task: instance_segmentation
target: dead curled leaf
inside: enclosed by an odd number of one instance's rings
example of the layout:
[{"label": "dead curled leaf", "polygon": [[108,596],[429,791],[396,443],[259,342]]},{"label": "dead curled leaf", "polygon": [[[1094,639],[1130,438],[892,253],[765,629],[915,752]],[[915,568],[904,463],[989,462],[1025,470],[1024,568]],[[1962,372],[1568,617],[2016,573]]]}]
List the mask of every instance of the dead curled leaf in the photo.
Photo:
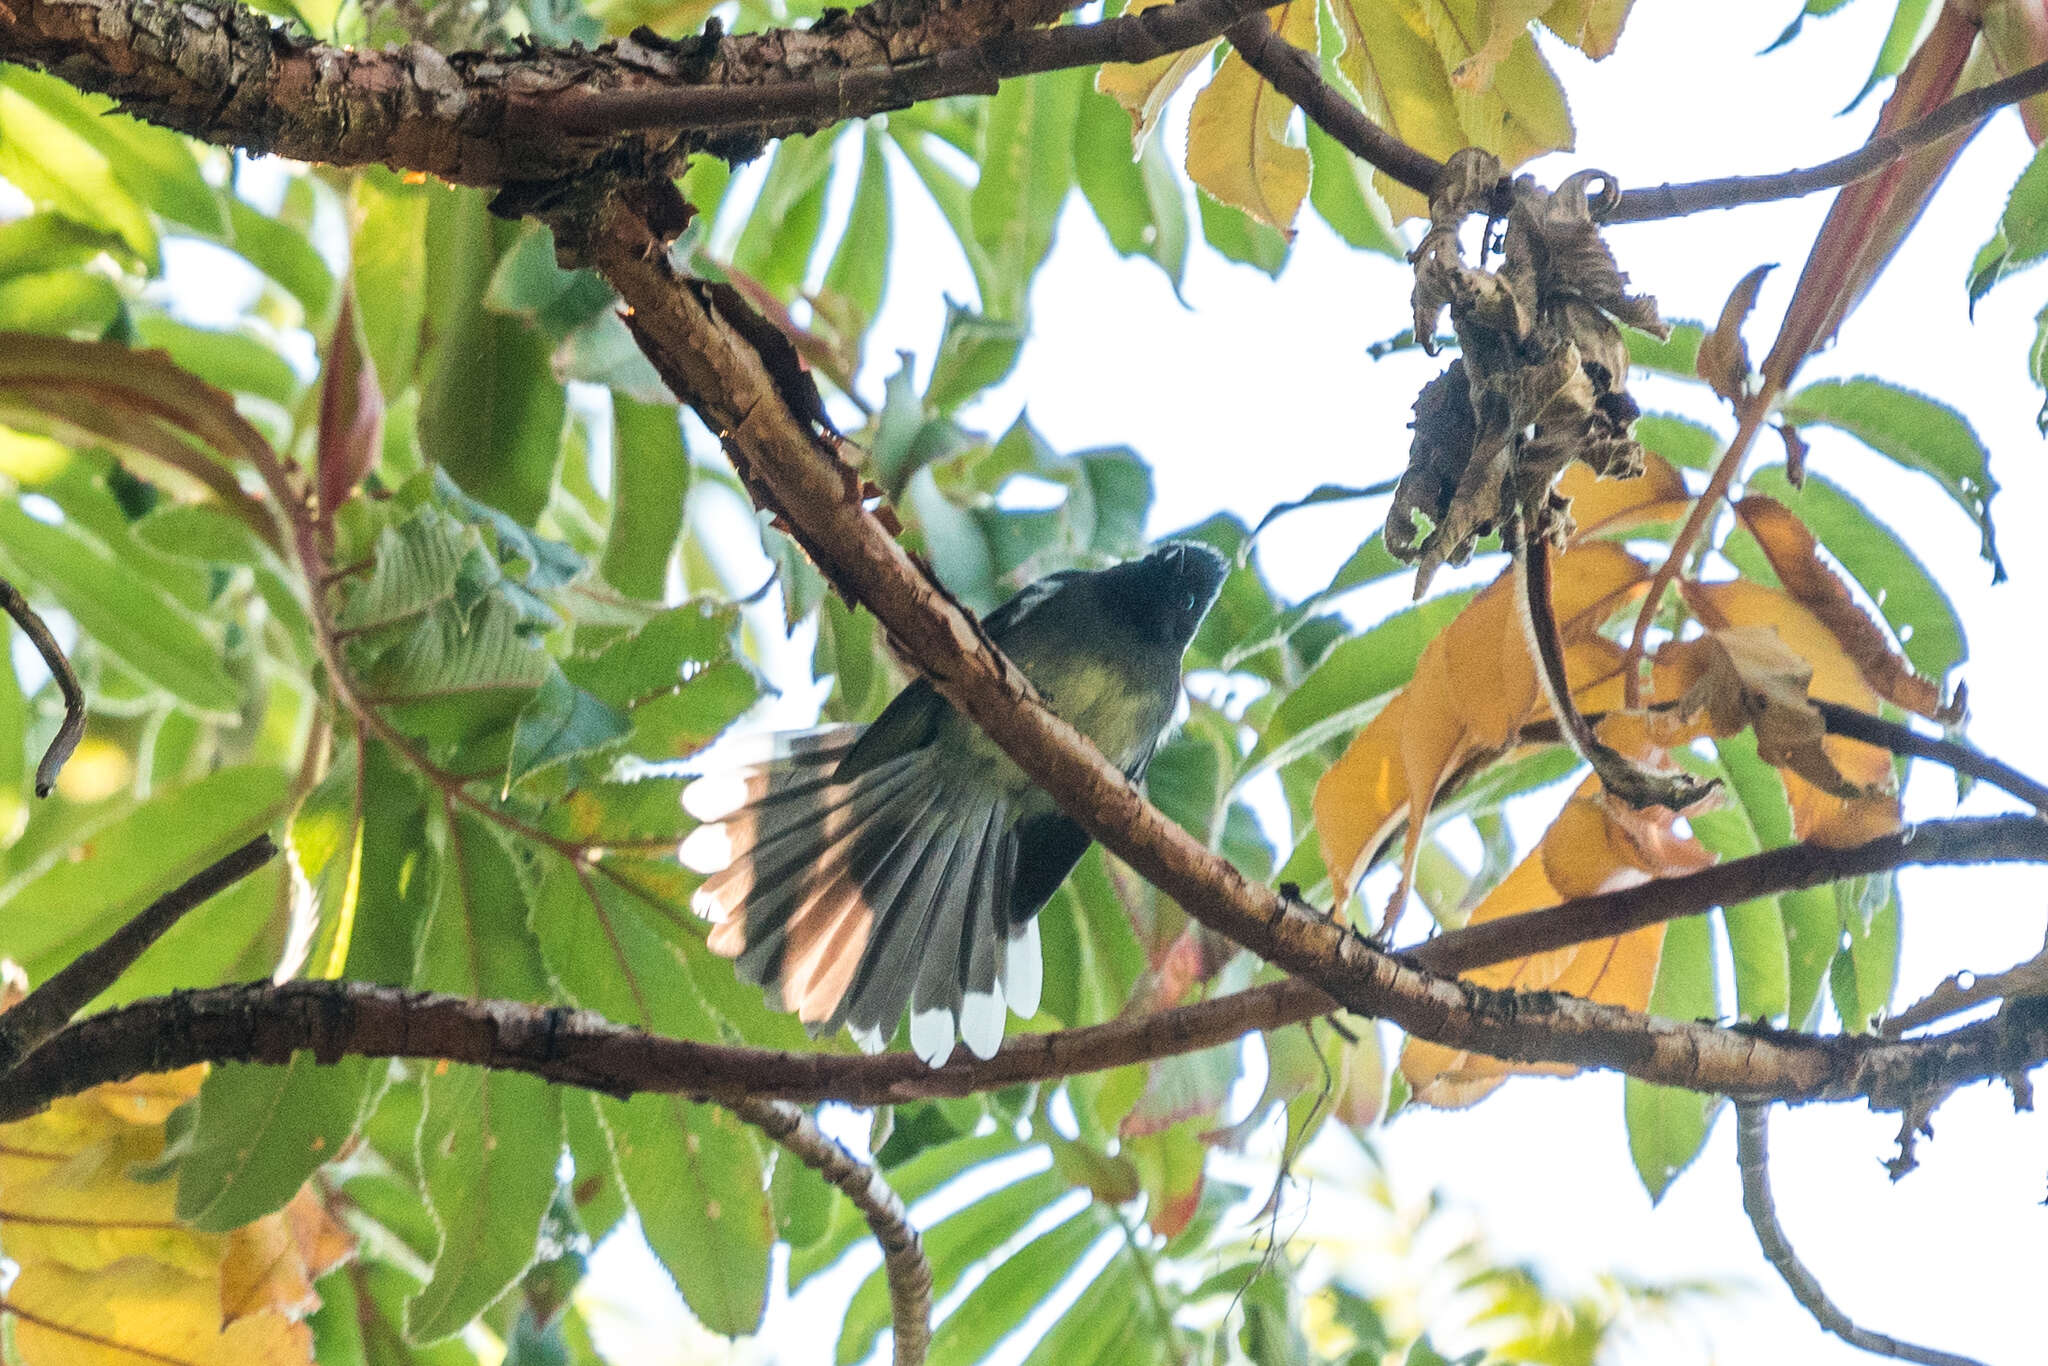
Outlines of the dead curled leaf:
[{"label": "dead curled leaf", "polygon": [[1497,212],[1503,183],[1500,161],[1470,147],[1454,155],[1431,206],[1431,226],[1415,253],[1414,334],[1433,337],[1447,308],[1462,355],[1418,396],[1409,464],[1389,509],[1385,540],[1390,550],[1417,565],[1415,594],[1420,598],[1438,565],[1464,563],[1480,538],[1499,528],[1518,509],[1533,519],[1538,532],[1561,546],[1572,531],[1567,502],[1553,491],[1561,472],[1576,460],[1605,478],[1627,478],[1641,472],[1644,452],[1628,433],[1638,411],[1625,389],[1629,361],[1617,320],[1660,336],[1669,334],[1652,299],[1632,294],[1593,221],[1588,189],[1612,183],[1595,171],[1575,175],[1551,193],[1524,176],[1510,187],[1499,270],[1475,269],[1464,262],[1458,234],[1468,217]]},{"label": "dead curled leaf", "polygon": [[1784,643],[1773,626],[1747,626],[1711,631],[1693,639],[1666,644],[1656,655],[1660,695],[1677,695],[1674,709],[1656,714],[1667,730],[1652,726],[1652,736],[1668,746],[1684,743],[1699,731],[1690,723],[1704,721],[1706,733],[1721,739],[1753,726],[1760,756],[1771,765],[1792,770],[1830,794],[1849,800],[1870,795],[1867,788],[1842,776],[1824,746],[1825,722],[1808,697],[1814,667]]},{"label": "dead curled leaf", "polygon": [[1853,662],[1865,682],[1881,697],[1908,711],[1949,726],[1961,720],[1963,713],[1959,701],[1943,702],[1938,684],[1915,673],[1875,620],[1855,602],[1843,581],[1819,558],[1817,538],[1791,510],[1768,496],[1752,495],[1735,504],[1736,513],[1763,550],[1787,593],[1821,620]]},{"label": "dead curled leaf", "polygon": [[1775,267],[1773,263],[1756,266],[1738,282],[1727,299],[1716,325],[1703,338],[1695,363],[1696,373],[1711,386],[1720,397],[1731,402],[1739,401],[1746,392],[1752,366],[1740,330],[1753,308],[1763,280]]}]

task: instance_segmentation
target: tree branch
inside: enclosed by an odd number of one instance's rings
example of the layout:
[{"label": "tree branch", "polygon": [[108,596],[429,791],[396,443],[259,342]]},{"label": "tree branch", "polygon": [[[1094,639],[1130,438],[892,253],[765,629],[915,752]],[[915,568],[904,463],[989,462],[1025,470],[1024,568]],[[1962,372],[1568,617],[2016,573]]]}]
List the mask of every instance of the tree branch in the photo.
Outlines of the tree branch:
[{"label": "tree branch", "polygon": [[1989,783],[2048,814],[2048,787],[2012,767],[1965,744],[1944,738],[1921,735],[1908,727],[1841,704],[1813,698],[1813,704],[1822,716],[1828,732],[1882,747],[1894,753],[1931,760],[1960,773]]},{"label": "tree branch", "polygon": [[268,834],[263,834],[212,864],[143,909],[100,944],[78,956],[0,1016],[0,1077],[64,1027],[73,1015],[115,982],[143,953],[186,914],[268,862],[278,851]]},{"label": "tree branch", "polygon": [[84,735],[86,724],[86,699],[75,672],[48,627],[12,583],[0,577],[0,610],[4,610],[24,632],[52,673],[64,702],[64,718],[37,766],[34,791],[39,798],[50,796],[60,771]]},{"label": "tree branch", "polygon": [[1982,1366],[1974,1359],[1912,1344],[1860,1326],[1830,1300],[1821,1284],[1795,1253],[1778,1219],[1768,1177],[1767,1132],[1768,1104],[1738,1102],[1736,1109],[1737,1149],[1744,1207],[1763,1252],[1797,1300],[1822,1327],[1855,1347],[1876,1354],[1930,1366]]},{"label": "tree branch", "polygon": [[917,102],[957,94],[994,94],[1001,79],[1106,62],[1137,63],[1213,41],[1249,11],[1255,13],[1259,0],[1181,0],[1172,4],[1087,25],[1017,31],[909,61],[894,61],[827,72],[812,77],[751,85],[645,86],[604,89],[580,88],[564,92],[555,111],[570,134],[667,127],[697,131],[739,128],[760,132],[813,131],[850,118],[907,107]]},{"label": "tree branch", "polygon": [[[1091,25],[1041,29],[1071,7],[1070,0],[881,0],[800,29],[666,41],[644,32],[598,47],[442,54],[420,43],[373,52],[309,42],[232,0],[17,0],[0,8],[0,57],[48,69],[80,88],[114,96],[127,112],[212,143],[337,165],[378,163],[483,187],[560,182],[608,165],[644,175],[677,170],[686,153],[706,147],[727,156],[752,155],[766,138],[806,132],[945,95],[993,92],[1002,77],[1110,61],[1139,61],[1215,39],[1254,0],[1192,0]],[[621,141],[621,129],[661,129]]]},{"label": "tree branch", "polygon": [[1966,131],[2001,108],[2048,91],[2048,62],[1953,97],[1910,125],[1869,141],[1856,151],[1817,166],[1769,175],[1741,176],[1626,190],[1602,221],[1609,225],[1684,216],[1708,210],[1741,206],[1801,196],[1840,187],[1875,174],[1913,151]]},{"label": "tree branch", "polygon": [[846,1195],[867,1222],[882,1251],[892,1307],[894,1366],[922,1366],[930,1340],[932,1272],[916,1229],[910,1224],[901,1200],[876,1169],[853,1158],[842,1146],[822,1132],[806,1112],[789,1101],[747,1098],[731,1102],[733,1112],[756,1127]]},{"label": "tree branch", "polygon": [[1413,147],[1374,123],[1354,104],[1322,78],[1315,56],[1276,35],[1263,11],[1256,11],[1233,26],[1225,36],[1248,64],[1276,90],[1302,108],[1304,114],[1355,155],[1398,182],[1428,197],[1445,169],[1443,162]]},{"label": "tree branch", "polygon": [[[19,1119],[91,1086],[208,1061],[283,1065],[303,1049],[325,1065],[345,1056],[434,1060],[514,1071],[607,1094],[674,1093],[736,1106],[750,1099],[875,1105],[960,1095],[1102,1068],[1130,1060],[1104,1046],[1175,1029],[1177,1052],[1328,1011],[1331,1003],[1305,984],[1289,982],[1126,1023],[1014,1039],[986,1063],[968,1057],[933,1070],[912,1054],[844,1055],[724,1046],[652,1035],[580,1010],[464,998],[345,981],[301,980],[213,988],[144,1001],[77,1021],[0,1080],[0,1123]],[[1504,992],[1438,978],[1392,962],[1375,992],[1383,1015],[1423,1038],[1502,1059],[1615,1069],[1648,1081],[1740,1097],[1800,1103],[1865,1098],[1874,1109],[1914,1114],[1961,1085],[2021,1076],[2048,1061],[2048,1002],[2015,1002],[1999,1015],[1935,1037],[1900,1041],[1873,1035],[1817,1037],[1760,1027],[1731,1028],[1661,1019],[1560,994]]]}]

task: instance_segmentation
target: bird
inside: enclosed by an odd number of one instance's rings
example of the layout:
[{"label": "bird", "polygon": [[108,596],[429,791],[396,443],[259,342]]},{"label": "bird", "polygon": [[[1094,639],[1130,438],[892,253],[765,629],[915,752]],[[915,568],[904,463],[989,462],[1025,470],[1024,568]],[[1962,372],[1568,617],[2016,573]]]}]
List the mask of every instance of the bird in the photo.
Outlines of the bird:
[{"label": "bird", "polygon": [[[680,843],[681,862],[706,878],[692,895],[692,910],[709,921],[708,946],[764,991],[771,1007],[795,1013],[816,1038],[846,1027],[864,1052],[886,1048],[907,1008],[911,1048],[931,1067],[943,1064],[959,1039],[984,1060],[999,1048],[1010,1010],[1025,1019],[1037,1014],[1043,981],[1037,914],[1084,855],[1091,838],[988,737],[921,677],[907,685],[872,723],[751,737],[752,749],[683,788],[683,809],[700,822]],[[1225,557],[1201,542],[1176,540],[1106,569],[1061,571],[1032,581],[984,618],[986,635],[1014,661],[1053,711],[1081,731],[1134,782],[1140,780],[1180,707],[1182,658],[1230,572]]]}]

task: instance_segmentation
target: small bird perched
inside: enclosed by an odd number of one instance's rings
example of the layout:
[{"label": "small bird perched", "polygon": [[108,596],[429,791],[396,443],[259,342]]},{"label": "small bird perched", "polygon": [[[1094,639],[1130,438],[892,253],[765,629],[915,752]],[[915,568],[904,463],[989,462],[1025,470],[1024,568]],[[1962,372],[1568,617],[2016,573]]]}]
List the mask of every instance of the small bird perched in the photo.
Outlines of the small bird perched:
[{"label": "small bird perched", "polygon": [[[1036,914],[1077,864],[1091,839],[977,727],[920,678],[903,690],[871,726],[844,725],[767,738],[749,762],[690,783],[681,800],[702,825],[682,842],[682,861],[708,877],[693,897],[693,909],[714,923],[708,944],[818,1035],[846,1025],[864,1051],[880,1051],[909,1007],[912,1048],[931,1066],[944,1062],[958,1034],[978,1057],[990,1057],[1001,1042],[1008,1009],[1028,1018],[1037,1012],[1042,978]],[[1171,542],[1138,559],[1102,570],[1059,572],[1031,583],[984,619],[987,634],[1021,669],[1053,710],[1083,733],[1134,781],[1142,777],[1177,708],[1183,654],[1222,586],[1229,567],[1222,556],[1198,542]]]}]

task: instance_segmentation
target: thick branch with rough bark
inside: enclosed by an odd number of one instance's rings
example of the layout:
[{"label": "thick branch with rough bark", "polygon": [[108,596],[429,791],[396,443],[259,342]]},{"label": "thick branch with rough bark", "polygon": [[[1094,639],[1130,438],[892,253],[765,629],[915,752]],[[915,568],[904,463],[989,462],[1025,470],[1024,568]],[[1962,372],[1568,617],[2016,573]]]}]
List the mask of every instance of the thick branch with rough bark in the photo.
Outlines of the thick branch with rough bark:
[{"label": "thick branch with rough bark", "polygon": [[[141,1002],[75,1023],[0,1081],[0,1123],[34,1113],[53,1098],[107,1082],[207,1061],[285,1064],[300,1049],[326,1064],[345,1056],[428,1059],[510,1070],[609,1094],[671,1093],[736,1105],[746,1100],[837,1101],[866,1106],[956,1095],[1078,1073],[1127,1060],[1101,1057],[1100,1042],[1129,1037],[1123,1024],[1017,1039],[986,1063],[967,1060],[931,1070],[912,1054],[847,1055],[779,1052],[666,1038],[612,1023],[590,1012],[323,980],[215,988]],[[1996,1017],[1932,1038],[1898,1041],[1871,1035],[1818,1037],[1764,1028],[1730,1028],[1653,1018],[1561,994],[1499,992],[1394,966],[1363,997],[1421,1037],[1513,1061],[1563,1061],[1699,1090],[1794,1103],[1866,1098],[1873,1108],[1908,1113],[1965,1085],[2020,1076],[2048,1061],[2048,1001],[2018,1002]],[[1287,1023],[1305,986],[1289,983],[1151,1017],[1210,1026],[1203,1043],[1223,1042],[1263,1022]],[[1244,1021],[1239,1003],[1267,1008],[1270,1021]]]},{"label": "thick branch with rough bark", "polygon": [[1213,40],[1251,8],[1254,0],[1192,0],[1091,25],[1043,29],[1071,6],[1068,0],[882,0],[824,18],[809,28],[667,41],[644,32],[591,50],[538,48],[445,54],[418,43],[377,51],[340,48],[293,37],[272,20],[230,0],[21,0],[0,8],[0,58],[45,67],[81,88],[114,96],[132,114],[213,143],[337,165],[379,163],[486,188],[562,180],[602,166],[648,175],[677,172],[682,155],[699,147],[750,155],[768,138],[808,132],[950,94],[993,93],[1001,78],[1110,61],[1141,61]]},{"label": "thick branch with rough bark", "polygon": [[[144,1002],[75,1024],[0,1083],[0,1123],[94,1084],[204,1060],[284,1061],[301,1048],[327,1059],[349,1054],[440,1058],[531,1072],[553,1081],[621,1094],[653,1089],[733,1100],[749,1096],[868,1105],[961,1095],[1125,1065],[1230,1042],[1252,1031],[1280,1029],[1334,1009],[1332,996],[1305,981],[1289,980],[1148,1016],[1011,1040],[987,1062],[960,1051],[946,1067],[931,1069],[909,1053],[858,1057],[719,1046],[643,1034],[590,1014],[508,1002],[481,1002],[347,983],[254,984]],[[2029,816],[1934,823],[1846,850],[1799,846],[1446,934],[1396,958],[1367,949],[1377,975],[1352,995],[1352,1009],[1391,1020],[1417,1037],[1513,1060],[1612,1068],[1665,1084],[1798,1101],[1868,1095],[1879,1108],[1903,1109],[1964,1083],[2034,1066],[2047,1055],[2048,1037],[1960,1032],[1870,1055],[1871,1042],[1663,1020],[1566,996],[1497,992],[1438,976],[1700,912],[1708,907],[1881,868],[2018,859],[2048,861],[2048,825]]]}]

